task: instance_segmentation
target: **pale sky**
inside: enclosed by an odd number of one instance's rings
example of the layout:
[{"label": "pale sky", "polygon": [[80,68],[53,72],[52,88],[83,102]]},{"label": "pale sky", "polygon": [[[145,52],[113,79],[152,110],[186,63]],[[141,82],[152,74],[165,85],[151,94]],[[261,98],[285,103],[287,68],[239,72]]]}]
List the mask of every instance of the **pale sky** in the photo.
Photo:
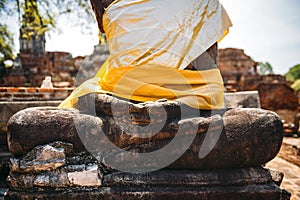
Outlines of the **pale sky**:
[{"label": "pale sky", "polygon": [[289,68],[300,63],[300,0],[220,0],[226,9],[234,25],[231,29],[229,34],[220,44],[220,48],[233,47],[245,49],[246,54],[252,57],[256,61],[268,61],[273,66],[274,72],[282,74],[287,72]]},{"label": "pale sky", "polygon": [[[246,53],[256,61],[269,62],[273,67],[275,73],[282,74],[286,73],[290,67],[300,63],[300,0],[220,0],[226,9],[233,23],[233,27],[230,29],[230,33],[223,39],[219,45],[220,48],[224,48],[231,47],[244,49]],[[51,38],[47,38],[46,51],[66,51],[71,52],[73,56],[84,55],[88,55],[92,53],[94,45],[97,44],[97,27],[95,23],[95,29],[94,34],[83,34],[79,27],[73,28],[63,25],[63,34],[51,34]]]}]

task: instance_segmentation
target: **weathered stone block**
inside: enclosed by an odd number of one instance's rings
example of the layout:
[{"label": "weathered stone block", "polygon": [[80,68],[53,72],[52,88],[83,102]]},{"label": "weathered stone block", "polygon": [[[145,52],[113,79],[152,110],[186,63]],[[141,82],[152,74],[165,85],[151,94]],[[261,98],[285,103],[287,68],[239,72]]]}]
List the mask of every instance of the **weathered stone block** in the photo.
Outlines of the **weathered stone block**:
[{"label": "weathered stone block", "polygon": [[228,169],[206,170],[164,170],[147,173],[135,174],[120,172],[115,173],[104,176],[104,185],[97,188],[90,188],[82,187],[78,188],[40,190],[40,191],[25,190],[19,191],[11,189],[6,193],[6,199],[74,199],[78,200],[95,199],[107,199],[111,200],[116,199],[121,200],[130,199],[134,200],[143,199],[156,200],[173,199],[177,200],[184,199],[194,200],[199,199],[212,200],[216,199],[235,200],[251,200],[255,199],[264,200],[285,200],[289,199],[289,194],[282,190],[272,182],[271,177],[268,171],[260,167],[258,168]]},{"label": "weathered stone block", "polygon": [[[213,111],[200,111],[183,106],[178,103],[163,101],[135,104],[106,95],[98,98],[96,102],[96,110],[98,117],[79,113],[76,109],[40,108],[32,108],[19,112],[11,118],[8,125],[9,146],[11,153],[17,156],[23,155],[37,145],[57,140],[61,140],[72,143],[76,152],[88,150],[98,157],[99,161],[110,166],[109,162],[114,162],[115,165],[121,165],[125,169],[133,169],[139,166],[133,163],[136,159],[135,154],[127,161],[124,151],[120,153],[119,149],[137,153],[145,153],[159,150],[173,142],[175,137],[179,142],[167,152],[157,155],[154,160],[150,158],[143,161],[149,169],[156,168],[158,164],[157,160],[163,160],[167,157],[179,156],[176,161],[168,164],[168,168],[180,169],[184,168],[189,169],[223,168],[259,166],[274,158],[279,151],[282,140],[283,130],[280,118],[273,112],[260,109],[237,109]],[[129,115],[140,116],[139,119],[127,117],[129,108]],[[115,150],[111,149],[110,142],[117,146]],[[159,119],[165,118],[165,122],[158,123]],[[150,121],[145,116],[152,116]],[[151,121],[154,115],[155,121]],[[190,146],[186,141],[190,140]]]},{"label": "weathered stone block", "polygon": [[298,99],[296,95],[294,90],[285,83],[261,83],[263,84],[259,84],[258,89],[261,101],[261,106],[262,108],[271,110],[277,113],[281,118],[283,120],[287,123],[291,123],[295,126],[291,129],[293,133],[297,133],[299,126]]},{"label": "weathered stone block", "polygon": [[91,165],[93,166],[88,166],[88,168],[81,171],[68,172],[68,178],[70,182],[72,185],[81,186],[95,186],[93,187],[101,186],[101,181],[99,178],[99,169],[97,165]]},{"label": "weathered stone block", "polygon": [[[66,164],[66,160],[65,149],[63,148],[59,148],[59,146],[63,146],[59,141],[55,143],[42,146],[38,146],[28,153],[22,158],[21,159],[11,158],[11,164],[10,171],[13,172],[37,172],[42,171],[53,170],[61,167],[65,165]],[[67,147],[68,145],[67,143],[65,146]]]},{"label": "weathered stone block", "polygon": [[[0,119],[0,144],[5,144],[7,147],[7,124],[9,119],[16,113],[26,108],[30,107],[49,106],[57,106],[62,101],[31,101],[37,99],[30,99],[30,101],[23,101],[25,100],[19,101],[15,101],[14,102],[12,98],[10,99],[6,99],[6,101],[0,101],[0,114],[1,112]],[[30,89],[34,89],[34,93],[36,89],[37,88],[27,88]],[[67,97],[67,95],[64,96]]]},{"label": "weathered stone block", "polygon": [[215,186],[219,186],[234,185],[240,185],[263,184],[272,182],[272,178],[268,170],[261,167],[257,167],[255,168],[240,168],[222,169],[200,170],[185,170],[187,169],[179,170],[161,170],[152,172],[144,173],[135,173],[117,172],[110,174],[104,176],[103,182],[103,186],[125,186],[123,187],[132,186],[141,186],[145,185],[149,187],[154,186],[187,187],[192,187]]},{"label": "weathered stone block", "polygon": [[260,101],[258,91],[246,91],[244,92],[239,92],[229,93],[225,93],[224,96],[225,101],[224,102],[227,108],[260,108]]},{"label": "weathered stone block", "polygon": [[13,188],[19,190],[26,190],[31,189],[37,187],[59,188],[63,187],[64,188],[70,186],[70,181],[69,183],[67,172],[64,168],[48,171],[43,171],[39,173],[12,173],[8,176],[7,181],[10,188]]},{"label": "weathered stone block", "polygon": [[74,109],[59,109],[55,107],[40,107],[36,108],[30,108],[19,111],[18,113],[11,117],[8,123],[8,146],[11,153],[15,156],[20,156],[24,155],[35,147],[39,145],[47,144],[52,142],[59,141],[63,141],[72,143],[72,144],[77,147],[73,149],[79,152],[85,149],[77,133],[76,127],[73,122],[75,117],[76,113],[79,114],[78,110]]},{"label": "weathered stone block", "polygon": [[[10,188],[18,190],[29,190],[38,187],[41,189],[75,187],[79,186],[84,187],[90,186],[91,187],[97,187],[101,186],[102,173],[98,165],[98,163],[95,159],[91,160],[87,154],[70,154],[73,150],[73,145],[59,141],[54,143],[38,146],[21,158],[19,159],[11,159],[10,173],[7,180]],[[76,157],[80,155],[80,159]]]}]

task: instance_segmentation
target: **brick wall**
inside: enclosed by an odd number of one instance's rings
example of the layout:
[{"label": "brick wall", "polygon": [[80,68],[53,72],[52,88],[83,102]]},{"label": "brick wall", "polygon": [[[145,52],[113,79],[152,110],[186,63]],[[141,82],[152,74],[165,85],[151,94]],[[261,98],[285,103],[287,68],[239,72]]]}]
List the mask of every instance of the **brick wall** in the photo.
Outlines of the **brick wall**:
[{"label": "brick wall", "polygon": [[70,95],[74,88],[57,88],[49,89],[45,88],[29,87],[0,87],[0,101],[41,101],[62,100],[66,98],[66,97]]},{"label": "brick wall", "polygon": [[6,125],[10,117],[19,111],[30,107],[45,106],[58,106],[60,102],[70,95],[74,88],[57,88],[49,89],[33,87],[0,87],[0,114],[1,112],[0,119],[0,152],[2,147],[6,145],[6,137],[7,127]]}]

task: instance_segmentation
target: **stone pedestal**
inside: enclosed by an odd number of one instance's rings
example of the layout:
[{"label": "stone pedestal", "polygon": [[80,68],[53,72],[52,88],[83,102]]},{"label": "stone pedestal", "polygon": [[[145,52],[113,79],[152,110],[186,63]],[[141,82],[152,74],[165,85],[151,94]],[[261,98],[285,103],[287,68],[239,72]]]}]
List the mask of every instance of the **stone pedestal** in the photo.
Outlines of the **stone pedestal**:
[{"label": "stone pedestal", "polygon": [[[272,179],[270,172],[260,166],[275,157],[280,148],[283,136],[283,128],[281,120],[275,113],[260,109],[227,109],[215,111],[201,111],[190,108],[177,102],[170,102],[162,100],[156,102],[136,103],[126,101],[107,95],[86,96],[79,101],[78,109],[61,109],[50,107],[24,109],[10,118],[8,125],[8,143],[10,151],[15,157],[11,162],[10,174],[8,178],[9,189],[6,195],[5,199],[244,199],[289,199],[289,194],[279,188]],[[90,102],[94,102],[94,106],[89,106]]]},{"label": "stone pedestal", "polygon": [[172,199],[179,200],[183,199],[196,200],[200,199],[211,200],[219,199],[250,200],[256,199],[259,200],[282,200],[289,199],[289,194],[281,189],[274,183],[268,170],[259,167],[257,168],[225,169],[217,170],[162,170],[150,173],[134,174],[118,172],[103,176],[103,182],[101,187],[95,187],[85,188],[87,187],[76,188],[42,189],[21,190],[21,191],[10,189],[7,193],[5,199],[71,199],[81,200],[92,199],[107,199],[112,200],[116,199],[120,200],[135,199],[149,199],[153,200],[160,199]]}]

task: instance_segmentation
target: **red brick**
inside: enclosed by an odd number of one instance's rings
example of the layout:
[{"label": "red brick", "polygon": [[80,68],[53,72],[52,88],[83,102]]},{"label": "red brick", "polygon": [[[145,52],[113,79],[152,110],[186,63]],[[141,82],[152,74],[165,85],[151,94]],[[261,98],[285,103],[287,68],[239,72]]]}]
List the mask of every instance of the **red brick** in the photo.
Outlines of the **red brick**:
[{"label": "red brick", "polygon": [[25,92],[26,91],[26,87],[18,87],[20,93],[21,92]]},{"label": "red brick", "polygon": [[38,88],[38,92],[43,93],[43,92],[47,92],[51,93],[54,92],[54,89],[50,88]]},{"label": "red brick", "polygon": [[0,92],[6,92],[6,90],[7,92],[6,87],[0,87]]},{"label": "red brick", "polygon": [[6,91],[7,89],[7,92],[19,92],[20,88],[14,87],[7,87]]},{"label": "red brick", "polygon": [[28,87],[28,89],[27,87],[25,91],[28,92],[33,93],[37,91],[37,88],[32,87]]}]

